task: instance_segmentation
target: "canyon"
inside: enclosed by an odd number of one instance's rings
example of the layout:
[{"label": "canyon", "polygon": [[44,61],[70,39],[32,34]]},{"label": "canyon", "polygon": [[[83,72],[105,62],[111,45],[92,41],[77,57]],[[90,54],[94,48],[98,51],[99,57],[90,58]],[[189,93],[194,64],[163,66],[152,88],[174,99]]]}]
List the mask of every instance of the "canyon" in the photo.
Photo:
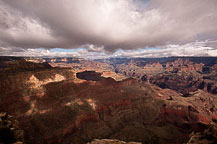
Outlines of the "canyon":
[{"label": "canyon", "polygon": [[92,60],[87,60],[79,58],[38,58],[16,57],[0,57],[0,112],[6,112],[11,115],[19,122],[19,126],[24,132],[23,141],[26,143],[45,143],[52,144],[57,143],[66,144],[73,143],[77,144],[96,143],[102,139],[111,143],[118,139],[120,143],[130,143],[134,142],[146,144],[178,144],[187,143],[191,137],[192,132],[201,133],[210,127],[217,118],[217,58],[213,57],[179,57],[157,58],[116,58]]}]

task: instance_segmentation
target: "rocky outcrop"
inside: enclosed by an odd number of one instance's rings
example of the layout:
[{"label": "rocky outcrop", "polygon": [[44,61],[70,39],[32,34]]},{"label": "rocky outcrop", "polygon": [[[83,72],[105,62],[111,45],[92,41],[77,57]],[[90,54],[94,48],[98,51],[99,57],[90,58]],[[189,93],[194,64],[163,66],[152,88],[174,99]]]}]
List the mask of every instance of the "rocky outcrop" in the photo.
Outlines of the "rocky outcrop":
[{"label": "rocky outcrop", "polygon": [[189,144],[213,144],[217,143],[217,122],[216,120],[208,127],[210,128],[208,128],[202,132],[193,132],[190,136],[190,138],[188,142],[186,143]]},{"label": "rocky outcrop", "polygon": [[93,141],[86,144],[141,144],[143,143],[131,142],[126,142],[118,140],[107,139],[103,139],[99,140],[100,139],[96,139]]},{"label": "rocky outcrop", "polygon": [[18,121],[16,120],[11,116],[4,112],[0,112],[0,143],[7,144],[12,144],[10,143],[19,144],[23,144],[24,140],[24,131],[20,129],[19,130]]}]

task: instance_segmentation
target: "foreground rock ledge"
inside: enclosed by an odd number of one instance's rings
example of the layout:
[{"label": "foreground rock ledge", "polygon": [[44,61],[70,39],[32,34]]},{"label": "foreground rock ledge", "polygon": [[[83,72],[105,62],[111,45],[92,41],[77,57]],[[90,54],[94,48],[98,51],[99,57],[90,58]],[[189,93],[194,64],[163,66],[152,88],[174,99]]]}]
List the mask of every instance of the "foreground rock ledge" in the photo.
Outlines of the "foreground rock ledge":
[{"label": "foreground rock ledge", "polygon": [[95,139],[95,140],[89,143],[86,144],[143,144],[139,142],[126,142],[118,140],[112,139],[104,139],[98,140],[100,139]]},{"label": "foreground rock ledge", "polygon": [[187,144],[216,144],[217,142],[217,120],[214,120],[208,128],[202,132],[194,133],[192,133],[190,139]]},{"label": "foreground rock ledge", "polygon": [[24,131],[20,129],[19,129],[18,125],[19,125],[17,120],[16,120],[11,116],[4,112],[0,112],[0,144],[23,144],[24,138]]}]

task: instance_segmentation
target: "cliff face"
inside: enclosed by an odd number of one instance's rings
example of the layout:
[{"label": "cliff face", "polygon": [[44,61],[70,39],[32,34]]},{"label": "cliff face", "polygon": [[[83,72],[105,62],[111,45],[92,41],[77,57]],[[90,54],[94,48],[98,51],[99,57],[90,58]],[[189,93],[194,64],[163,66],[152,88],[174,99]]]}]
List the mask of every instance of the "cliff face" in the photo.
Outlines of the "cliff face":
[{"label": "cliff face", "polygon": [[[15,117],[20,122],[20,126],[25,132],[25,141],[31,143],[59,143],[63,144],[74,143],[85,144],[95,139],[117,139],[128,142],[132,141],[144,143],[163,144],[180,144],[188,141],[188,135],[194,131],[201,132],[208,127],[212,120],[217,118],[217,97],[213,94],[198,88],[188,92],[188,96],[183,96],[182,85],[178,85],[178,90],[170,87],[176,83],[170,85],[169,89],[160,87],[152,83],[155,79],[147,77],[145,81],[130,78],[121,81],[117,81],[109,77],[105,79],[102,75],[94,72],[94,77],[99,76],[104,78],[96,80],[88,79],[81,80],[76,75],[77,70],[69,68],[51,68],[41,69],[36,67],[35,70],[25,70],[0,75],[1,82],[0,85],[0,110],[7,112]],[[186,75],[184,80],[181,80],[184,75],[180,78],[174,79],[161,78],[163,82],[171,82],[180,80],[180,82],[189,79],[189,83],[197,79]],[[161,65],[159,62],[155,67]],[[159,77],[155,80],[161,80]]]}]

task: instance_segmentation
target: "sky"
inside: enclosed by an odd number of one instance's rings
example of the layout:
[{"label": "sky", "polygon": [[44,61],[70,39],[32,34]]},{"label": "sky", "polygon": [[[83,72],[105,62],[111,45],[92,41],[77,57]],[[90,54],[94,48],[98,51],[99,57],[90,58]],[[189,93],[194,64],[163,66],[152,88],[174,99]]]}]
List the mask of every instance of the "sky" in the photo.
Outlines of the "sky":
[{"label": "sky", "polygon": [[181,56],[217,56],[217,0],[0,0],[0,56],[19,56],[42,57],[74,57],[92,58],[125,57],[158,57]]}]

